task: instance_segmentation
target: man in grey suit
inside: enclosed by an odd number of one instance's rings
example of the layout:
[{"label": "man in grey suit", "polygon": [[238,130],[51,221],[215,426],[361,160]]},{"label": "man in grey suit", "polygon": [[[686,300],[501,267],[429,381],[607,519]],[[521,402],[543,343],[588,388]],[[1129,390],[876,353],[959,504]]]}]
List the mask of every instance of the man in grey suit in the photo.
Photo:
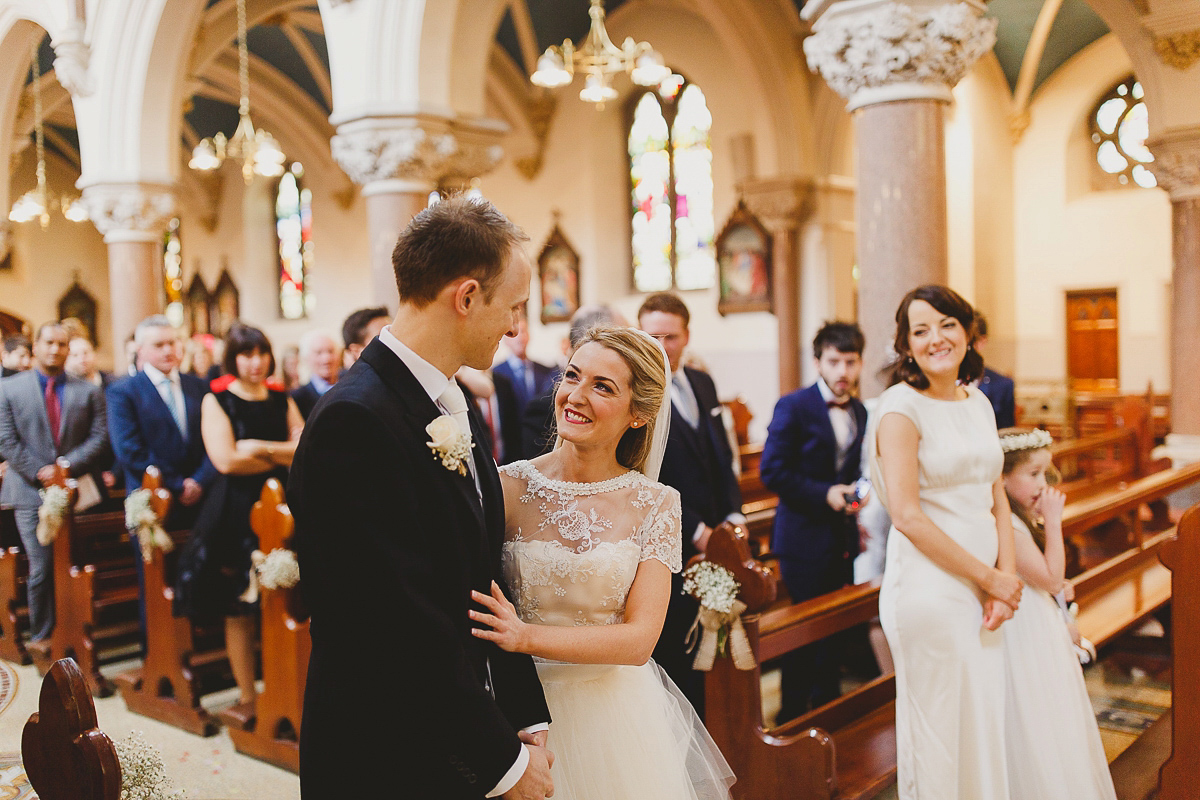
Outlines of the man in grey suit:
[{"label": "man in grey suit", "polygon": [[13,508],[17,527],[30,566],[27,587],[32,647],[43,647],[54,626],[52,546],[43,546],[37,541],[36,532],[41,497],[38,490],[53,477],[56,458],[66,458],[73,476],[85,475],[92,471],[107,448],[107,434],[104,392],[97,386],[66,374],[63,368],[69,351],[69,334],[58,322],[42,324],[33,343],[34,368],[0,381],[0,453],[10,464],[0,492],[0,505]]}]

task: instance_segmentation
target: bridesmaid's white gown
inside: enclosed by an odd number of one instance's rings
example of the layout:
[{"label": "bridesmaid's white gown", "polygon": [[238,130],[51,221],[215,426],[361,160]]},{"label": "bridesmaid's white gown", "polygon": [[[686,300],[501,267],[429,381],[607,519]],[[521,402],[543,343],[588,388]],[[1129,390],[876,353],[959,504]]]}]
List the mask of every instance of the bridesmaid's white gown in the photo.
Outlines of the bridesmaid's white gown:
[{"label": "bridesmaid's white gown", "polygon": [[[633,471],[609,481],[585,484],[549,480],[527,460],[500,467],[509,498],[513,481],[519,486],[520,502],[507,508],[503,568],[518,614],[526,623],[565,626],[602,626],[623,622],[626,598],[640,563],[655,558],[676,573],[681,569],[681,506],[678,492]],[[694,711],[665,673],[652,661],[640,666],[564,663],[535,659],[551,715],[549,745],[556,757],[552,771],[556,800],[727,800],[734,776]]]},{"label": "bridesmaid's white gown", "polygon": [[[1002,626],[1007,680],[1007,709],[1006,724],[1010,783],[1013,797],[1022,800],[1115,800],[1114,787],[1083,675],[1060,609],[1053,597],[1043,590],[1027,584],[1014,617]],[[1029,535],[1023,522],[1014,515],[1012,521],[1018,535]]]},{"label": "bridesmaid's white gown", "polygon": [[[899,798],[908,800],[1024,800],[1010,793],[1004,733],[1005,687],[1002,633],[982,629],[984,596],[975,585],[936,566],[893,526],[888,539],[885,571],[879,599],[880,620],[896,664],[896,720]],[[986,565],[996,564],[999,537],[993,515],[993,482],[1001,476],[1003,460],[991,404],[979,390],[969,386],[965,400],[937,401],[901,382],[881,394],[875,419],[897,412],[911,420],[918,430],[919,492],[921,509],[940,529]],[[879,460],[876,424],[867,438],[873,487],[884,504],[888,502]]]}]

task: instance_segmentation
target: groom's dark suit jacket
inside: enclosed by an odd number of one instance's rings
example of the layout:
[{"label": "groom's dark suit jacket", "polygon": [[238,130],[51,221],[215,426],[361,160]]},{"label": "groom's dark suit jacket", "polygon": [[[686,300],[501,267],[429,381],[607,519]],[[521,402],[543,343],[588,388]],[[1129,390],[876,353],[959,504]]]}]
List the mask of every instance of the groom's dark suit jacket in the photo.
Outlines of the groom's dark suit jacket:
[{"label": "groom's dark suit jacket", "polygon": [[483,493],[482,506],[471,476],[447,470],[429,449],[425,427],[441,413],[403,362],[385,345],[375,339],[352,368],[318,403],[308,419],[290,474],[288,500],[295,519],[303,596],[311,612],[312,651],[305,695],[300,752],[301,789],[305,799],[341,797],[349,787],[355,795],[475,800],[492,790],[519,756],[517,730],[550,719],[531,657],[508,653],[470,634],[471,589],[487,593],[493,578],[505,587],[500,568],[504,521],[502,489],[481,422],[471,411],[475,461]]}]

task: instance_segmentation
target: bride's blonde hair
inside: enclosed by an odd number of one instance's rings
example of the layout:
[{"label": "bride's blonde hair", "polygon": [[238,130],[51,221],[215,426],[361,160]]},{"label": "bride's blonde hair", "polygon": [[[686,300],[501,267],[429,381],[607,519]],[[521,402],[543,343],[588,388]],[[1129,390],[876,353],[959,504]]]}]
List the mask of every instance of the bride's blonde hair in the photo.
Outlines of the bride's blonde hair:
[{"label": "bride's blonde hair", "polygon": [[667,401],[666,367],[662,350],[654,340],[642,332],[626,327],[598,326],[586,331],[578,346],[593,342],[614,352],[627,364],[631,374],[631,390],[630,413],[645,424],[627,430],[618,443],[616,455],[619,463],[626,468],[645,473],[654,438],[657,417],[662,404]]}]

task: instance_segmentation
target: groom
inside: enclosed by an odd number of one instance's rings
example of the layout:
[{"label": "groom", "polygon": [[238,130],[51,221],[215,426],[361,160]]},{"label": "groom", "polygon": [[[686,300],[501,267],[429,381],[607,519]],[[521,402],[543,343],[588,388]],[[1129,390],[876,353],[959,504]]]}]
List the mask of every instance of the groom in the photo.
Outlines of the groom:
[{"label": "groom", "polygon": [[300,752],[301,790],[308,800],[355,795],[474,800],[486,797],[543,798],[553,793],[546,742],[549,714],[531,657],[506,652],[470,634],[471,590],[489,593],[493,579],[506,589],[499,567],[505,522],[502,490],[485,431],[453,377],[462,365],[487,370],[503,335],[516,333],[518,314],[527,300],[532,268],[520,244],[528,238],[489,203],[458,196],[420,212],[401,235],[392,256],[401,305],[395,319],[363,351],[358,362],[318,402],[308,420],[292,466],[288,495],[295,520],[304,599],[311,611],[312,651],[305,695]]}]

